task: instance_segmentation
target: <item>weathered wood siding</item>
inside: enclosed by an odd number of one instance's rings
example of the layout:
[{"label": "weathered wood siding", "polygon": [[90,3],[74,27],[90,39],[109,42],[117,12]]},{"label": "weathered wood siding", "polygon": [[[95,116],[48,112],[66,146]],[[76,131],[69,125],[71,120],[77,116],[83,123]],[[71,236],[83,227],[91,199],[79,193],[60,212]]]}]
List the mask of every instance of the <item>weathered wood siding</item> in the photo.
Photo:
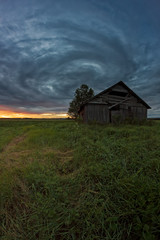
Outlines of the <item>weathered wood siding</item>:
[{"label": "weathered wood siding", "polygon": [[83,116],[84,122],[95,121],[101,123],[108,123],[110,121],[109,116],[109,110],[107,105],[105,104],[86,104],[84,108],[84,112]]},{"label": "weathered wood siding", "polygon": [[132,119],[141,120],[139,121],[146,119],[147,117],[147,109],[146,107],[136,106],[131,106],[131,105],[129,106],[124,104],[122,105],[122,104],[120,105],[118,110],[113,109],[109,110],[111,111],[110,117],[111,115],[111,122],[115,122],[114,121],[119,119],[119,120],[123,121],[127,119]]},{"label": "weathered wood siding", "polygon": [[122,120],[128,119],[132,119],[143,120],[147,118],[147,106],[148,105],[144,104],[143,100],[134,94],[132,90],[127,87],[122,83],[118,83],[118,84],[99,94],[91,100],[86,104],[81,112],[81,116],[82,116],[84,121],[86,122],[91,121],[95,121],[103,123],[113,122],[117,120],[124,121]]}]

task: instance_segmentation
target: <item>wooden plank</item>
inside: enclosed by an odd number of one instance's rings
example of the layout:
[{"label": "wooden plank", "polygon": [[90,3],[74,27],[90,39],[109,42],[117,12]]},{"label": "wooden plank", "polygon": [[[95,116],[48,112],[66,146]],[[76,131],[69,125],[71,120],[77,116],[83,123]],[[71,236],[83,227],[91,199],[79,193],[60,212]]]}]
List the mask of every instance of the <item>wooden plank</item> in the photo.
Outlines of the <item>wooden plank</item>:
[{"label": "wooden plank", "polygon": [[91,121],[96,121],[102,123],[109,122],[109,110],[107,105],[90,104],[89,103],[85,109],[85,120],[86,122]]}]

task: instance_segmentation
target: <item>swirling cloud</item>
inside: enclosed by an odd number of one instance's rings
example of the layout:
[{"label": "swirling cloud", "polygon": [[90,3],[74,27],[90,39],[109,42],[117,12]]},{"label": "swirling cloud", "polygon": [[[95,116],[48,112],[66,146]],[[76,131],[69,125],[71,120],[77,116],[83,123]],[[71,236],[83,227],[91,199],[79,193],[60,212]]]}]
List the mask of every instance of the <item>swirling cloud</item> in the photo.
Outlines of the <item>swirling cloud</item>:
[{"label": "swirling cloud", "polygon": [[159,90],[160,82],[160,45],[158,41],[160,34],[160,18],[158,10],[159,4],[156,0],[151,1],[147,0],[123,1],[97,1],[93,0],[89,1],[83,0],[81,2],[68,0],[51,1],[25,0],[6,1],[2,0],[0,8],[0,33],[2,37],[0,41],[0,100],[1,108],[5,106],[13,109],[19,112],[22,111],[33,113],[44,113],[46,112],[57,113],[67,112],[68,105],[73,97],[75,89],[85,82],[97,92],[101,91],[120,80],[122,80],[153,107],[151,115],[158,116],[160,104]]}]

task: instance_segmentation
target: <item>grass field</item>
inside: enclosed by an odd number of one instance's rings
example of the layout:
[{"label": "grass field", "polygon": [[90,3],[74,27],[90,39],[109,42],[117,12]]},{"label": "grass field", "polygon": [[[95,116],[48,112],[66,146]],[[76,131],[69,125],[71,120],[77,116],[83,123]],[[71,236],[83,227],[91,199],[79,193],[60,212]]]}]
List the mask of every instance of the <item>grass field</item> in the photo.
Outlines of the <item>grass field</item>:
[{"label": "grass field", "polygon": [[160,239],[160,121],[149,122],[142,125],[124,125],[116,126],[84,125],[73,121],[61,120],[57,121],[21,120],[2,120],[0,124],[0,195],[1,200],[0,235],[2,240],[33,240],[37,239],[44,240],[127,240],[156,240]]}]

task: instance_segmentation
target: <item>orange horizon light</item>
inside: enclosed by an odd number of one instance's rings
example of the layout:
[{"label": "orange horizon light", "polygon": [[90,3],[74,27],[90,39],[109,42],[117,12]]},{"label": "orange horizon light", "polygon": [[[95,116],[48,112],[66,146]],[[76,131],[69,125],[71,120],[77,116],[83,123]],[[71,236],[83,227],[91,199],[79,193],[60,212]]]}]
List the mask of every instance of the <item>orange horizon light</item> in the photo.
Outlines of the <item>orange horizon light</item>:
[{"label": "orange horizon light", "polygon": [[66,118],[68,117],[67,113],[39,113],[41,114],[33,113],[21,112],[17,112],[6,110],[0,110],[0,118]]}]

